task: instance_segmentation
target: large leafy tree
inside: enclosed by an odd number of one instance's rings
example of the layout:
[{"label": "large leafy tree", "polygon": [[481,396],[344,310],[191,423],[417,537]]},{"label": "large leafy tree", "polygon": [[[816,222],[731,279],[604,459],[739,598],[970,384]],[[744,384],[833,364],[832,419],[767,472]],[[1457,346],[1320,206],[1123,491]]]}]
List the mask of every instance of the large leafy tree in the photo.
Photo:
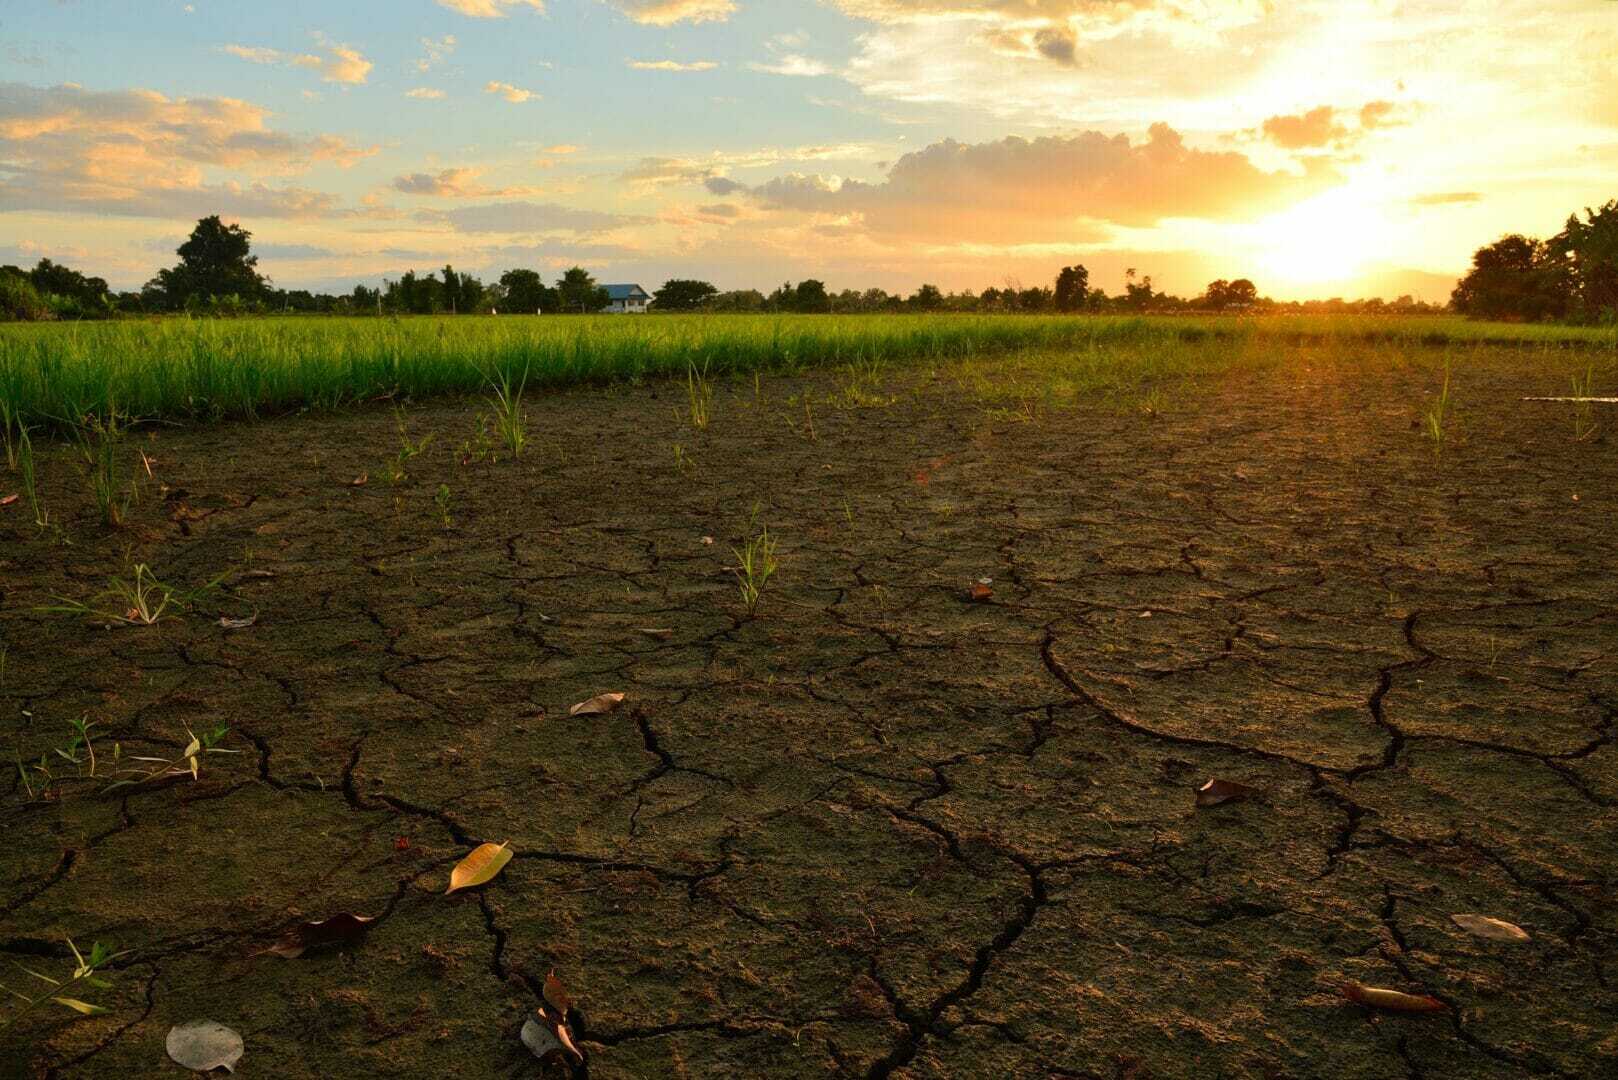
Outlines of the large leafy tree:
[{"label": "large leafy tree", "polygon": [[558,281],[556,288],[561,309],[570,312],[592,313],[600,311],[608,305],[608,294],[606,289],[598,285],[592,275],[576,266],[566,271]]},{"label": "large leafy tree", "polygon": [[701,307],[718,294],[717,288],[707,281],[684,279],[672,279],[665,282],[663,287],[654,291],[652,307],[664,311],[693,311]]},{"label": "large leafy tree", "polygon": [[1595,210],[1585,209],[1586,220],[1581,221],[1576,213],[1570,217],[1564,230],[1546,244],[1548,257],[1561,262],[1559,283],[1567,285],[1572,313],[1587,320],[1618,321],[1618,200],[1612,200]]},{"label": "large leafy tree", "polygon": [[560,305],[558,293],[545,284],[539,273],[533,270],[520,268],[507,271],[498,281],[505,294],[499,309],[504,313],[523,314],[533,314],[557,310]]},{"label": "large leafy tree", "polygon": [[1538,320],[1562,317],[1570,307],[1566,264],[1550,244],[1518,234],[1511,234],[1475,252],[1469,272],[1461,279],[1452,293],[1451,304],[1457,311],[1480,318]]},{"label": "large leafy tree", "polygon": [[167,308],[184,308],[189,300],[235,296],[245,301],[261,300],[268,292],[268,282],[257,270],[257,257],[250,252],[251,233],[236,224],[225,225],[217,214],[199,220],[188,239],[177,250],[181,262],[173,268],[163,270],[145,287],[148,293],[156,294]]},{"label": "large leafy tree", "polygon": [[1257,301],[1257,289],[1253,282],[1243,277],[1232,281],[1221,279],[1215,280],[1208,285],[1202,302],[1204,306],[1218,311],[1233,307],[1245,308],[1250,306]]},{"label": "large leafy tree", "polygon": [[1060,270],[1056,279],[1054,297],[1055,306],[1059,311],[1070,312],[1081,310],[1085,305],[1088,298],[1089,271],[1080,263],[1070,267],[1065,267]]}]

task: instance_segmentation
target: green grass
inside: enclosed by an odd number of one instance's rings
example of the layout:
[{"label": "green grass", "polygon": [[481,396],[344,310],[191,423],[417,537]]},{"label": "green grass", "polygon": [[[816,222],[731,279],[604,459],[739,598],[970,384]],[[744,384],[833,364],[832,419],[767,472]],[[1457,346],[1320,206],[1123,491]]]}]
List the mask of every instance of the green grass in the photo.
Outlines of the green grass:
[{"label": "green grass", "polygon": [[145,421],[264,417],[301,408],[333,409],[385,397],[394,400],[482,392],[494,378],[539,388],[705,372],[712,376],[836,365],[864,368],[896,361],[933,361],[1036,350],[1095,351],[1115,346],[1164,352],[1202,341],[1298,344],[1331,339],[1376,344],[1514,343],[1556,352],[1582,347],[1618,350],[1618,329],[1484,324],[1448,317],[1062,317],[946,315],[834,316],[481,317],[382,319],[273,318],[234,320],[177,319],[0,326],[0,403],[14,425],[34,425],[62,432],[86,416],[118,411]]}]

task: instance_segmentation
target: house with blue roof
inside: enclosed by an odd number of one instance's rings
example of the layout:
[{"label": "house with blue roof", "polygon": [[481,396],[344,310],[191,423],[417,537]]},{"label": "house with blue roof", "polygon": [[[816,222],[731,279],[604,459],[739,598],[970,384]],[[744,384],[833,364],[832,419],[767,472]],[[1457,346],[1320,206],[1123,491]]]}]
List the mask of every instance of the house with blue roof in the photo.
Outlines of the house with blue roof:
[{"label": "house with blue roof", "polygon": [[603,312],[615,314],[645,314],[652,297],[639,284],[608,284],[604,286],[608,295],[608,304]]}]

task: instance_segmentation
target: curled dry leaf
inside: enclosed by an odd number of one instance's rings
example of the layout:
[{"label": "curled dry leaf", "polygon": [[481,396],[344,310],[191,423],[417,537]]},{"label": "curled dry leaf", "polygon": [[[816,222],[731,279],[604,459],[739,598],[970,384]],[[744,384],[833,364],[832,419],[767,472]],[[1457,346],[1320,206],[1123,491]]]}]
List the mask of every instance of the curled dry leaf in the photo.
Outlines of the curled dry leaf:
[{"label": "curled dry leaf", "polygon": [[521,1031],[521,1041],[538,1058],[545,1059],[554,1054],[569,1055],[581,1063],[585,1059],[574,1043],[564,1017],[543,1005],[536,1010],[536,1016],[526,1020]]},{"label": "curled dry leaf", "polygon": [[366,485],[368,481],[368,474],[362,474],[350,482],[350,486],[357,487]]},{"label": "curled dry leaf", "polygon": [[1486,916],[1474,914],[1453,914],[1451,918],[1458,926],[1472,934],[1489,939],[1514,943],[1528,943],[1531,939],[1529,934],[1514,924]]},{"label": "curled dry leaf", "polygon": [[235,1063],[242,1057],[244,1050],[243,1040],[237,1032],[212,1020],[200,1020],[174,1026],[166,1037],[166,1048],[169,1055],[178,1064],[198,1072],[210,1072],[218,1067],[233,1073]]},{"label": "curled dry leaf", "polygon": [[1229,802],[1252,798],[1259,794],[1257,789],[1237,782],[1216,778],[1208,781],[1197,790],[1195,803],[1198,808],[1214,807]]},{"label": "curled dry leaf", "polygon": [[56,1003],[60,1004],[84,1015],[95,1015],[108,1011],[103,1007],[77,999],[60,996],[55,996],[50,999]]},{"label": "curled dry leaf", "polygon": [[1390,989],[1371,987],[1351,982],[1343,985],[1342,992],[1349,1000],[1364,1006],[1389,1011],[1413,1013],[1427,1013],[1444,1011],[1448,1008],[1444,1003],[1430,996],[1422,995],[1412,995]]},{"label": "curled dry leaf", "polygon": [[258,618],[256,613],[248,617],[238,618],[223,616],[218,620],[219,626],[227,630],[236,630],[243,629],[253,626]]},{"label": "curled dry leaf", "polygon": [[18,494],[14,493],[0,498],[0,507],[6,507],[18,502],[20,497]]},{"label": "curled dry leaf", "polygon": [[994,595],[991,587],[981,582],[974,582],[967,591],[967,598],[970,602],[981,603],[989,601]]},{"label": "curled dry leaf", "polygon": [[701,543],[705,546],[712,546],[715,542],[714,537],[705,535],[701,537]]},{"label": "curled dry leaf", "polygon": [[505,842],[498,845],[487,843],[481,845],[465,857],[452,871],[446,894],[462,889],[482,885],[493,879],[510,860],[514,854]]},{"label": "curled dry leaf", "polygon": [[602,714],[612,712],[620,706],[626,695],[618,691],[601,694],[574,705],[569,709],[569,714],[575,716],[581,715]]},{"label": "curled dry leaf", "polygon": [[343,913],[321,921],[307,922],[290,930],[275,944],[261,952],[295,959],[311,949],[352,941],[363,935],[374,918]]},{"label": "curled dry leaf", "polygon": [[638,632],[644,635],[661,640],[666,640],[672,637],[673,633],[673,629],[663,628],[644,628],[638,628]]}]

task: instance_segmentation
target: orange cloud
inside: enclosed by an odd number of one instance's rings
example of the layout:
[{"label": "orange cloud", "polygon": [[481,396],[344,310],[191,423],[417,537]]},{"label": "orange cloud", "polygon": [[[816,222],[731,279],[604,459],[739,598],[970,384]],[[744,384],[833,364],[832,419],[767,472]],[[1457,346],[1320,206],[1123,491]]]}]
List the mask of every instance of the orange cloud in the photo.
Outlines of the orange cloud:
[{"label": "orange cloud", "polygon": [[695,23],[710,21],[724,21],[737,9],[733,0],[608,0],[611,5],[638,23],[657,26],[667,26],[684,21]]}]

